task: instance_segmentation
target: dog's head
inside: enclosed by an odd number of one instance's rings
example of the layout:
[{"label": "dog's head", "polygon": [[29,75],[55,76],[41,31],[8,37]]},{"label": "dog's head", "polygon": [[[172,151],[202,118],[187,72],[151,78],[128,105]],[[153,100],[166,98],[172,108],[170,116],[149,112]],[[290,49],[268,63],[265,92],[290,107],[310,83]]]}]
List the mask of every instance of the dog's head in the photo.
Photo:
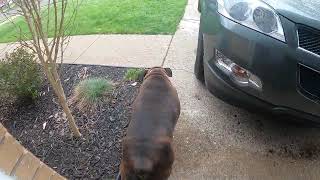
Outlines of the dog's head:
[{"label": "dog's head", "polygon": [[170,175],[171,171],[171,167],[174,161],[174,157],[171,144],[171,140],[166,138],[160,138],[154,141],[155,142],[136,141],[133,139],[129,139],[125,138],[122,143],[123,143],[123,155],[120,167],[121,179],[124,180],[163,180],[167,179]]},{"label": "dog's head", "polygon": [[143,73],[141,73],[138,79],[142,82],[145,78],[154,74],[158,74],[170,77],[172,77],[172,70],[170,68],[154,67],[152,68],[148,68],[143,71]]}]

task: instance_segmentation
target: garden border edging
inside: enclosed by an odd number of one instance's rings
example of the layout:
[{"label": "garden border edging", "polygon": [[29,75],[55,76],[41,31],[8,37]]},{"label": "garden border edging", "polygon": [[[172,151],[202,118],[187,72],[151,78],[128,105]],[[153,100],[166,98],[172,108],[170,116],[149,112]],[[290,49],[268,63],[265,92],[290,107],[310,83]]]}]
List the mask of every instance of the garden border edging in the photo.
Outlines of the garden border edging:
[{"label": "garden border edging", "polygon": [[0,122],[0,170],[6,174],[14,177],[18,179],[22,179],[43,180],[48,179],[53,180],[65,180],[65,178],[60,175],[42,162],[30,152],[23,147],[7,130]]}]

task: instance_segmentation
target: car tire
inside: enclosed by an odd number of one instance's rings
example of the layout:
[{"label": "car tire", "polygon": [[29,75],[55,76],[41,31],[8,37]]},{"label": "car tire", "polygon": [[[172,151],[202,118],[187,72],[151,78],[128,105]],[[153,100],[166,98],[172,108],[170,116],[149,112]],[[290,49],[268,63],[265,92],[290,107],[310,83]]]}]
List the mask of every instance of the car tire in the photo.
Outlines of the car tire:
[{"label": "car tire", "polygon": [[194,67],[194,72],[197,79],[203,83],[205,82],[204,74],[203,59],[204,54],[203,39],[203,34],[200,29],[199,31],[198,42],[197,48],[196,59]]}]

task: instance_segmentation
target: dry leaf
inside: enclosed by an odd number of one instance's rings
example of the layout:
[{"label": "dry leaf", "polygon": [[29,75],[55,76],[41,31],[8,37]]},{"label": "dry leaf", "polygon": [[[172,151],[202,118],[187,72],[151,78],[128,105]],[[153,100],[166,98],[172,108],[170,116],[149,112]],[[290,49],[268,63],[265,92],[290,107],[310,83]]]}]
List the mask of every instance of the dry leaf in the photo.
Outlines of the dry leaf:
[{"label": "dry leaf", "polygon": [[46,121],[44,124],[43,122],[43,130],[45,130],[47,123]]}]

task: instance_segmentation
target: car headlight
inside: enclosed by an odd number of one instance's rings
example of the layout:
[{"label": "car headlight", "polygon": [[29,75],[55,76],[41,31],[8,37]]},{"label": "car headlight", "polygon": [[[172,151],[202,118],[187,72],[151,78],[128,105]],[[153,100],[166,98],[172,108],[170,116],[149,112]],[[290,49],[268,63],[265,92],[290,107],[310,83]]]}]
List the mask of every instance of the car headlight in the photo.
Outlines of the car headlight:
[{"label": "car headlight", "polygon": [[224,16],[245,26],[251,28],[260,32],[266,34],[279,40],[285,42],[285,38],[283,28],[280,19],[275,10],[265,3],[259,0],[217,0],[218,4],[218,12]]}]

